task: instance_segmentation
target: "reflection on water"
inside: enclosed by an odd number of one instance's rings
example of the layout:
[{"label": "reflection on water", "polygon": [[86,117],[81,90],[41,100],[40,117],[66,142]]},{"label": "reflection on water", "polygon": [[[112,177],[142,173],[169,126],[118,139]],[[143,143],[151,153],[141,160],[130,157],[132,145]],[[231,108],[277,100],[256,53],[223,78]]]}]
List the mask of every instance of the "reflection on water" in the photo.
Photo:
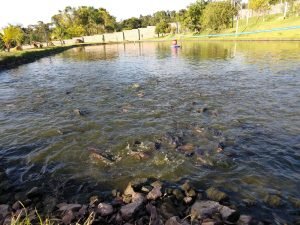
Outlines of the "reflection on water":
[{"label": "reflection on water", "polygon": [[[198,188],[205,188],[212,185],[224,188],[235,199],[255,199],[259,204],[251,210],[258,215],[269,218],[274,214],[291,222],[297,212],[290,199],[299,198],[300,142],[300,74],[300,46],[299,42],[182,42],[179,49],[170,48],[170,43],[159,42],[81,47],[0,73],[0,168],[5,168],[10,182],[25,189],[39,182],[46,188],[64,198],[79,198],[92,192],[116,187],[121,188],[133,177],[156,177],[174,181],[189,177]],[[281,196],[283,208],[270,208],[263,200],[269,193]],[[181,145],[194,146],[195,152],[182,153],[182,148],[174,149],[170,141]],[[106,157],[109,163],[98,162],[90,150],[91,146]],[[82,194],[78,196],[68,196],[79,188]],[[84,116],[77,115],[80,110]],[[225,150],[219,151],[220,146]]]}]

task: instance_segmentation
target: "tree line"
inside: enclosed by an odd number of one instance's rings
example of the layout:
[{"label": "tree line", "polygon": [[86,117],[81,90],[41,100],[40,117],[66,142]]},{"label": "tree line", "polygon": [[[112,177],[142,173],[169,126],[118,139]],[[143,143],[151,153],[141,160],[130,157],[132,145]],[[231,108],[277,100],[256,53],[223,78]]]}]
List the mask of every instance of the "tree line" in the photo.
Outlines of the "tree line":
[{"label": "tree line", "polygon": [[[250,0],[247,6],[239,0],[211,2],[211,1],[197,0],[186,8],[178,11],[160,11],[156,12],[151,15],[141,15],[138,17],[133,17],[117,22],[115,17],[108,12],[105,8],[95,8],[90,6],[72,7],[67,7],[51,17],[51,23],[45,23],[40,21],[36,24],[25,27],[9,25],[5,27],[0,35],[0,49],[6,49],[7,51],[16,46],[20,48],[22,44],[33,44],[37,47],[41,47],[41,43],[51,44],[51,40],[60,40],[62,44],[64,39],[89,35],[108,33],[125,30],[134,29],[150,26],[156,26],[155,31],[158,35],[177,32],[175,27],[170,26],[170,23],[178,23],[181,27],[181,31],[197,33],[207,30],[214,32],[218,32],[223,29],[232,26],[234,17],[237,16],[238,11],[241,7],[247,7],[256,11],[264,13],[269,9],[271,4],[276,4],[280,0]],[[297,15],[300,13],[300,4],[291,4]],[[286,0],[293,3],[295,0]]]}]

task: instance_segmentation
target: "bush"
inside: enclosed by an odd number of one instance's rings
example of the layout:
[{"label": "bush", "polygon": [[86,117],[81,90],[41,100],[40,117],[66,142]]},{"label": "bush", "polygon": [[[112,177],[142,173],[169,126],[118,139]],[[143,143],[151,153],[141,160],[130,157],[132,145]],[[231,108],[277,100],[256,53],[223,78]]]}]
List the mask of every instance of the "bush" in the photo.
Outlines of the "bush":
[{"label": "bush", "polygon": [[3,36],[0,32],[0,51],[4,51],[5,49],[5,47],[4,42],[2,38],[3,38]]},{"label": "bush", "polygon": [[220,31],[221,29],[228,28],[230,25],[234,16],[236,16],[238,12],[236,8],[231,5],[230,2],[213,2],[208,4],[204,10],[202,17],[202,24],[204,28],[213,30],[214,31]]}]

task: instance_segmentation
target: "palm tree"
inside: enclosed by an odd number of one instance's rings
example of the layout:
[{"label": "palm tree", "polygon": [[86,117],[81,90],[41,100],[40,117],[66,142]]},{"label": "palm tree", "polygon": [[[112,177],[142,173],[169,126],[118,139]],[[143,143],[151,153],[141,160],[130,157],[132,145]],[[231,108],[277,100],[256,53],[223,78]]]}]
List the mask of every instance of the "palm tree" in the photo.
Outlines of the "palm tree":
[{"label": "palm tree", "polygon": [[60,40],[62,46],[63,44],[63,40],[66,34],[66,32],[64,28],[59,26],[56,26],[58,27],[54,27],[56,28],[54,29],[52,34],[54,37],[55,38],[59,40]]},{"label": "palm tree", "polygon": [[6,49],[9,53],[11,47],[15,44],[20,47],[24,38],[24,33],[22,29],[18,26],[8,25],[7,27],[3,29],[3,34],[2,39]]}]

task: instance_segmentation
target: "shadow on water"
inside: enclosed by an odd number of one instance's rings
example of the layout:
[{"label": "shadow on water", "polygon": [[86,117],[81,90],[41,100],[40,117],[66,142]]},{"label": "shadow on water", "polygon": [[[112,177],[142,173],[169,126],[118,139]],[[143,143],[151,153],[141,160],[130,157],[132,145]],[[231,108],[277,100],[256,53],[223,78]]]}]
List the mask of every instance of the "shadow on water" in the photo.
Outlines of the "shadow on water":
[{"label": "shadow on water", "polygon": [[[113,188],[123,189],[129,180],[138,177],[154,177],[174,182],[188,177],[200,190],[213,186],[224,188],[232,197],[233,201],[254,200],[259,203],[251,210],[262,218],[273,218],[272,212],[288,221],[292,221],[298,211],[291,203],[290,198],[299,198],[299,145],[300,109],[299,42],[182,42],[179,49],[170,48],[170,43],[145,43],[93,46],[71,49],[56,56],[42,59],[34,63],[0,73],[0,167],[4,169],[10,184],[14,186],[15,190],[6,187],[6,192],[2,192],[0,201],[10,189],[12,194],[30,189],[38,183],[53,196],[59,199],[74,200],[86,199],[93,193],[105,192]],[[271,194],[280,196],[282,203],[278,208],[272,208],[263,200]]]}]

